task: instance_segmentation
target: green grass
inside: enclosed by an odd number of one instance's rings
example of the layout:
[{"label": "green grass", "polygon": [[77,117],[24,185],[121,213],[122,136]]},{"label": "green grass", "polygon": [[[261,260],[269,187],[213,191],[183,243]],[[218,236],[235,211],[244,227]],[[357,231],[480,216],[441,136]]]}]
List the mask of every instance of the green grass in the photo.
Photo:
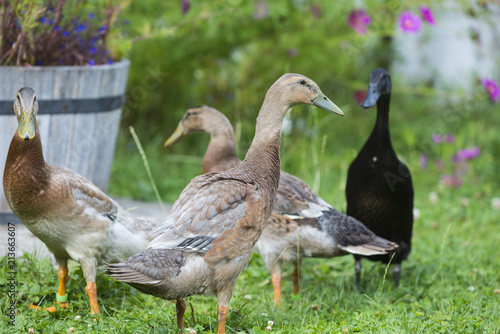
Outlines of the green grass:
[{"label": "green grass", "polygon": [[[401,286],[395,290],[391,269],[385,278],[385,265],[364,261],[362,281],[363,293],[359,293],[354,285],[352,256],[333,259],[306,259],[303,264],[302,290],[299,296],[292,296],[291,265],[285,266],[282,306],[277,308],[272,301],[272,286],[262,260],[257,254],[253,255],[248,268],[240,276],[231,304],[227,325],[229,333],[263,333],[269,321],[273,321],[273,333],[280,333],[495,333],[500,330],[498,260],[500,256],[499,244],[498,212],[492,211],[488,199],[472,200],[467,207],[460,206],[460,197],[440,192],[438,204],[428,206],[415,225],[413,253],[403,266]],[[79,266],[71,267],[68,285],[70,309],[52,314],[27,308],[32,300],[46,306],[54,304],[57,276],[48,259],[39,259],[33,254],[24,254],[18,261],[18,288],[16,325],[12,328],[2,325],[1,332],[27,333],[30,327],[35,329],[35,333],[63,333],[73,326],[77,333],[90,332],[121,333],[173,333],[175,328],[175,307],[172,303],[143,294],[102,274],[98,276],[98,297],[103,317],[98,323],[90,316],[88,301],[84,289],[85,283]],[[198,333],[214,332],[216,328],[216,300],[212,297],[199,296],[186,299],[194,308],[194,315],[189,306],[186,315],[186,326],[198,328]],[[0,283],[4,287],[6,276],[2,272]],[[0,308],[2,315],[6,314],[5,303]]]},{"label": "green grass", "polygon": [[[401,285],[396,290],[393,286],[392,268],[368,261],[363,261],[362,294],[355,288],[353,258],[349,256],[331,259],[304,259],[300,296],[292,296],[291,264],[284,266],[283,303],[281,307],[274,307],[270,277],[259,255],[253,254],[248,267],[240,276],[231,302],[227,325],[227,333],[264,333],[269,321],[273,321],[272,333],[500,333],[500,228],[498,224],[499,211],[492,208],[491,199],[499,197],[498,158],[500,154],[500,139],[493,124],[500,124],[498,109],[485,104],[476,108],[457,123],[442,115],[440,107],[425,100],[407,99],[396,95],[391,110],[391,132],[395,148],[412,170],[415,190],[415,206],[422,213],[414,225],[413,248],[408,260],[403,263]],[[30,327],[37,333],[65,333],[73,326],[76,333],[175,333],[175,304],[141,293],[100,273],[97,280],[99,305],[104,316],[97,323],[89,313],[90,309],[81,270],[76,264],[71,267],[68,287],[70,309],[52,314],[28,309],[29,302],[40,302],[43,307],[55,304],[57,274],[48,259],[40,259],[34,254],[25,254],[17,259],[18,269],[17,317],[15,327],[7,326],[6,305],[7,273],[6,258],[0,259],[0,287],[2,291],[0,333],[27,333]],[[368,135],[374,120],[374,111],[347,110],[345,120],[314,109],[296,108],[291,115],[295,125],[292,133],[283,137],[282,154],[284,168],[307,181],[325,199],[341,210],[345,208],[344,189],[347,167]],[[200,171],[201,158],[208,140],[208,135],[194,135],[171,150],[162,149],[162,145],[169,133],[155,135],[153,141],[143,145],[151,167],[151,172],[164,200],[172,202],[188,181]],[[114,195],[127,196],[153,201],[155,197],[138,153],[127,131],[122,131],[110,189]],[[203,333],[215,332],[217,325],[215,297],[194,296],[187,299],[186,326]],[[481,149],[481,156],[469,163],[460,188],[447,188],[440,183],[441,174],[453,170],[449,158],[459,149],[477,144]],[[436,127],[455,134],[456,142],[452,144],[434,145],[428,141]],[[421,151],[430,153],[429,166],[423,171],[417,166]],[[240,154],[247,149],[250,138],[241,138],[238,144]],[[433,162],[438,156],[444,160],[444,170],[440,170]],[[436,193],[437,203],[429,201],[429,193]],[[458,106],[445,106],[451,111]]]}]

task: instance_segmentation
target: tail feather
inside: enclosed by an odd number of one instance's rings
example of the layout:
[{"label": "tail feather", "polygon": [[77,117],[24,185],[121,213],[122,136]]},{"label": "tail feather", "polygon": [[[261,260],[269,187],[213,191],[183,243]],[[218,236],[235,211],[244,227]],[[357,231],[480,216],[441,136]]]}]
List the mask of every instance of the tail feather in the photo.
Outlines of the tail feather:
[{"label": "tail feather", "polygon": [[132,256],[120,263],[112,264],[104,263],[109,274],[118,280],[131,284],[154,285],[161,283],[165,278],[177,276],[180,272],[184,259],[183,251],[167,249],[148,249],[140,253]]},{"label": "tail feather", "polygon": [[153,278],[147,275],[142,273],[135,270],[129,265],[125,262],[116,264],[112,264],[104,263],[107,269],[107,272],[109,275],[117,280],[128,283],[146,284],[151,285],[160,284],[161,280]]},{"label": "tail feather", "polygon": [[369,229],[361,222],[352,217],[344,214],[335,209],[332,209],[324,213],[322,219],[325,219],[322,223],[326,228],[330,228],[331,232],[340,248],[345,251],[350,253],[368,256],[373,255],[382,255],[390,252],[399,247],[396,243],[385,239],[378,236]]},{"label": "tail feather", "polygon": [[386,254],[398,248],[398,245],[395,243],[379,237],[376,237],[372,242],[359,245],[340,245],[340,248],[352,254],[356,254],[368,256],[375,255],[381,255]]}]

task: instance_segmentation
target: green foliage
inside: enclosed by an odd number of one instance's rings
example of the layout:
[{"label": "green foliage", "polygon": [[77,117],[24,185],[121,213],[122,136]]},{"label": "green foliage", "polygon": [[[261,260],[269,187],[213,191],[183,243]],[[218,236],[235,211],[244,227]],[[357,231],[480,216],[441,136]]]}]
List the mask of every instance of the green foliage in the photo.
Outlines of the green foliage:
[{"label": "green foliage", "polygon": [[[153,201],[154,196],[127,127],[133,125],[150,160],[152,172],[164,200],[173,201],[190,179],[200,172],[199,162],[206,148],[207,137],[191,136],[172,149],[162,149],[163,142],[174,130],[185,109],[206,103],[224,112],[235,127],[239,154],[242,159],[253,138],[256,117],[267,89],[284,72],[295,72],[305,74],[317,82],[325,94],[346,112],[344,119],[334,118],[319,110],[303,106],[295,107],[290,117],[293,124],[292,131],[283,136],[282,155],[283,169],[293,173],[325,191],[342,189],[347,166],[366,139],[373,124],[374,110],[361,110],[353,96],[356,91],[366,89],[370,71],[377,67],[389,67],[398,56],[393,45],[393,37],[402,34],[395,23],[399,13],[409,8],[418,11],[421,2],[368,0],[363,5],[373,20],[366,35],[358,35],[347,23],[348,12],[357,8],[354,3],[334,1],[321,3],[318,17],[312,9],[313,1],[295,1],[249,2],[234,0],[228,1],[193,2],[189,11],[183,16],[179,2],[133,1],[122,13],[130,22],[127,38],[133,42],[130,57],[132,61],[126,103],[110,187],[111,194]],[[416,84],[403,73],[391,73],[393,80],[391,116],[393,142],[399,154],[416,168],[420,154],[427,151],[431,135],[436,131],[466,134],[459,144],[466,146],[481,133],[473,124],[499,110],[498,105],[491,105],[482,87],[478,84],[475,92],[467,93],[435,87],[430,83]],[[455,1],[446,8],[442,2],[429,2],[434,11],[445,8],[452,13],[465,12],[488,19],[488,10],[463,1]],[[498,153],[498,139],[492,138],[484,144],[492,148],[491,157]],[[341,190],[321,195],[330,200],[343,197]],[[267,14],[255,17],[261,4],[267,5]],[[437,34],[436,27],[427,26],[427,32]]]}]

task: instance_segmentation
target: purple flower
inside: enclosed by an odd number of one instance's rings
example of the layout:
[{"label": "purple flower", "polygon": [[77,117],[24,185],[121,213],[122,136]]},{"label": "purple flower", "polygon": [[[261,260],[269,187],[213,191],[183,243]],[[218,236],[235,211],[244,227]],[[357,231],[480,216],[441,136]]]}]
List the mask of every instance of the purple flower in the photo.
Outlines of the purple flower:
[{"label": "purple flower", "polygon": [[95,61],[92,59],[91,58],[88,62],[88,65],[91,66],[95,65]]},{"label": "purple flower", "polygon": [[102,33],[106,32],[107,28],[107,26],[105,25],[101,25],[98,29],[99,34],[100,33]]},{"label": "purple flower", "polygon": [[427,165],[428,160],[428,156],[426,154],[422,154],[419,160],[419,165],[420,169],[425,170]]},{"label": "purple flower", "polygon": [[113,60],[112,59],[108,59],[107,62],[107,64],[113,64]]},{"label": "purple flower", "polygon": [[474,159],[480,155],[480,151],[479,147],[475,146],[472,147],[463,149],[458,151],[455,159],[458,161],[462,161]]},{"label": "purple flower", "polygon": [[455,138],[453,134],[447,134],[446,137],[446,141],[449,143],[453,143],[455,142]]},{"label": "purple flower", "polygon": [[290,48],[288,51],[288,55],[291,57],[295,57],[297,56],[299,52],[297,48]]},{"label": "purple flower", "polygon": [[500,90],[498,85],[496,81],[491,79],[479,79],[480,82],[489,94],[492,101],[495,102],[500,98]]},{"label": "purple flower", "polygon": [[356,10],[352,10],[350,13],[348,20],[348,25],[358,33],[361,34],[366,34],[367,30],[367,26],[371,23],[371,19],[364,9],[358,9]]},{"label": "purple flower", "polygon": [[65,31],[61,34],[66,37],[70,35],[71,34],[67,31]]},{"label": "purple flower", "polygon": [[424,6],[426,7],[420,7],[420,12],[423,18],[428,24],[433,25],[435,24],[435,22],[432,11],[431,11],[430,7]]},{"label": "purple flower", "polygon": [[75,29],[74,31],[78,33],[78,32],[82,32],[86,30],[87,26],[84,24],[79,24]]},{"label": "purple flower", "polygon": [[95,54],[97,51],[96,47],[92,46],[89,50],[89,51],[91,54]]},{"label": "purple flower", "polygon": [[91,20],[92,19],[96,17],[95,16],[93,13],[89,13],[88,16]]},{"label": "purple flower", "polygon": [[57,26],[53,29],[58,32],[61,31],[62,28],[59,26]]},{"label": "purple flower", "polygon": [[417,33],[420,29],[422,25],[422,22],[419,16],[414,15],[411,11],[406,11],[399,15],[399,24],[402,31],[410,33]]},{"label": "purple flower", "polygon": [[181,7],[182,15],[184,15],[190,10],[191,4],[189,0],[181,0]]},{"label": "purple flower", "polygon": [[48,20],[44,17],[43,16],[40,20],[41,23],[46,23],[47,21]]},{"label": "purple flower", "polygon": [[257,20],[261,20],[265,18],[269,15],[269,10],[268,6],[266,2],[258,2],[254,3],[254,5],[256,8],[255,12],[253,14],[253,18]]}]

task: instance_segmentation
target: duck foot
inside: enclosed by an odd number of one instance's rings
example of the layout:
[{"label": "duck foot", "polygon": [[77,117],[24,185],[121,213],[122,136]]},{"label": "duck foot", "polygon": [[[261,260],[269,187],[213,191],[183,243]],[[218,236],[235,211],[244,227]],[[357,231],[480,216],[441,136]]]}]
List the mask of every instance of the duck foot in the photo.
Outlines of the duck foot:
[{"label": "duck foot", "polygon": [[[49,311],[47,312],[53,313],[60,309],[65,308],[63,309],[68,309],[68,304],[67,302],[63,302],[63,303],[58,302],[57,305],[58,306],[50,306],[45,308],[44,311]],[[36,305],[32,302],[29,306],[30,309],[32,309],[40,311],[42,310],[42,307]]]}]

